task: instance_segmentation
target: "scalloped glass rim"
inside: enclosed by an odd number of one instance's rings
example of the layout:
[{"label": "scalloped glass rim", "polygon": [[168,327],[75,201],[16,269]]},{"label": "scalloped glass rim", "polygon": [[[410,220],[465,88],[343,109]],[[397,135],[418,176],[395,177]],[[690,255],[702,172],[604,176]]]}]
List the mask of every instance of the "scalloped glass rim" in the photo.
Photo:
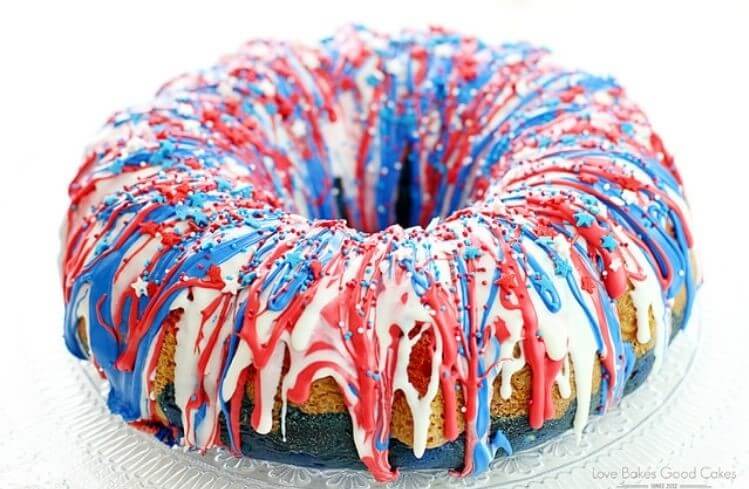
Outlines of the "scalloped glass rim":
[{"label": "scalloped glass rim", "polygon": [[[671,415],[676,400],[692,390],[683,388],[697,358],[701,327],[697,317],[693,317],[688,327],[678,335],[668,350],[662,368],[606,415],[591,418],[580,445],[576,443],[572,432],[568,432],[539,446],[493,462],[489,472],[472,478],[458,479],[442,470],[403,471],[400,479],[387,487],[409,489],[451,486],[486,487],[509,487],[541,484],[545,487],[598,487],[591,475],[592,467],[621,466],[623,452],[630,463],[647,465],[660,458],[672,456],[691,441],[687,437],[696,435],[696,431],[680,430],[681,436],[674,436],[676,420]],[[193,451],[168,447],[151,436],[131,428],[107,409],[105,399],[108,386],[87,362],[68,360],[69,372],[65,374],[70,382],[66,389],[75,413],[65,427],[66,438],[74,442],[92,473],[107,472],[108,479],[119,481],[113,487],[141,487],[209,489],[244,488],[248,489],[271,488],[279,486],[336,489],[364,489],[381,486],[364,470],[322,470],[234,457],[224,449],[213,449],[203,456]],[[638,437],[645,439],[647,449],[636,449]]]}]

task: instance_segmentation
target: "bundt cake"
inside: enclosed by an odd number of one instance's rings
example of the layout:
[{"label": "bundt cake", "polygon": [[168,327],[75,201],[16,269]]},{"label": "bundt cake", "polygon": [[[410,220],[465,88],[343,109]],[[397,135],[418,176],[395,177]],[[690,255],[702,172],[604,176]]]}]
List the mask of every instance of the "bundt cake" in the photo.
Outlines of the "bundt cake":
[{"label": "bundt cake", "polygon": [[166,441],[202,450],[221,445],[250,457],[318,467],[366,467],[380,481],[394,480],[399,468],[452,468],[462,475],[483,472],[493,458],[540,443],[571,428],[580,435],[590,414],[607,411],[658,367],[671,337],[686,325],[698,282],[681,180],[672,159],[642,113],[613,79],[554,66],[546,51],[523,43],[494,45],[437,28],[388,36],[352,25],[314,47],[270,40],[252,40],[211,68],[179,77],[166,84],[148,106],[115,113],[107,122],[71,184],[63,254],[66,345],[74,355],[90,360],[109,384],[108,407],[124,419]]}]

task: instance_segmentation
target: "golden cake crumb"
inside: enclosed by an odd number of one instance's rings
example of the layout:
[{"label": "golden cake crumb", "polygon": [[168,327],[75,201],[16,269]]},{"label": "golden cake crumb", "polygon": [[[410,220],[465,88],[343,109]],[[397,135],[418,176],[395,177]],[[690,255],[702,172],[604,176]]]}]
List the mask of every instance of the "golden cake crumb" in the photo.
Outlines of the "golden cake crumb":
[{"label": "golden cake crumb", "polygon": [[[501,378],[497,378],[494,383],[491,405],[491,415],[497,417],[527,416],[531,384],[530,366],[526,365],[511,377],[512,391],[510,398],[504,400],[500,395]],[[325,377],[312,383],[309,398],[302,404],[289,403],[304,412],[311,415],[346,412],[346,403],[338,385],[332,377]],[[167,319],[154,379],[151,384],[152,391],[157,397],[168,384],[172,383],[174,378],[177,322],[181,311],[175,311]],[[644,344],[638,343],[636,337],[636,310],[630,294],[626,294],[616,301],[623,340],[633,342],[636,355],[640,357],[653,348],[655,341],[655,319],[651,308],[649,312],[651,340]],[[391,421],[391,436],[410,446],[413,444],[413,420],[404,395],[398,391],[394,397]],[[427,440],[427,448],[439,447],[448,441],[444,435],[445,412],[442,394],[440,390],[431,404],[431,420]],[[564,415],[575,396],[574,365],[569,361],[571,394],[567,399],[561,396],[558,386],[554,384],[552,393],[556,420]],[[273,410],[273,431],[280,429],[281,400],[279,387]],[[593,396],[597,393],[600,385],[601,367],[596,362],[593,377]],[[674,309],[679,312],[685,306],[686,292],[682,289],[675,298]],[[250,373],[245,389],[249,399],[254,399],[254,368]],[[78,331],[82,345],[88,345],[85,324],[81,320]],[[464,429],[464,417],[458,413],[457,420],[459,433]],[[166,417],[157,403],[157,416],[166,424]],[[457,392],[457,410],[463,405],[462,392]]]}]

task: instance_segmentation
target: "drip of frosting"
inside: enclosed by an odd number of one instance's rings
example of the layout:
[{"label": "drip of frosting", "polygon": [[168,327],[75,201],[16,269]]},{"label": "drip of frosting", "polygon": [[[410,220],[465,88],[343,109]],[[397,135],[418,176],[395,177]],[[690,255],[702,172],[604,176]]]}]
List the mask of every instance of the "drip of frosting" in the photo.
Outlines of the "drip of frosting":
[{"label": "drip of frosting", "polygon": [[[378,480],[393,480],[398,472],[387,462],[391,412],[395,394],[402,391],[413,418],[413,452],[420,458],[426,450],[432,400],[441,392],[445,408],[444,437],[466,441],[462,475],[483,472],[499,450],[512,452],[504,434],[490,429],[490,402],[497,377],[502,399],[511,397],[511,376],[528,364],[532,378],[528,419],[534,429],[554,417],[553,384],[568,398],[573,374],[577,407],[574,424],[578,437],[586,423],[593,390],[600,389],[606,407],[620,400],[634,361],[631,346],[623,342],[614,301],[629,292],[637,310],[637,340],[646,344],[651,338],[649,314],[654,315],[658,359],[667,345],[670,308],[679,291],[686,292],[685,318],[696,292],[686,205],[674,163],[645,117],[612,79],[553,66],[545,51],[525,44],[492,45],[437,29],[391,37],[349,26],[315,48],[274,41],[251,41],[212,68],[179,77],[163,87],[150,106],[115,113],[89,150],[71,186],[64,252],[65,340],[73,354],[90,357],[110,383],[109,408],[129,420],[155,421],[154,374],[169,317],[177,315],[174,389],[187,445],[203,449],[218,445],[220,414],[226,420],[231,448],[239,451],[239,412],[251,368],[255,373],[251,426],[260,434],[273,429],[273,408],[278,391],[283,405],[306,401],[313,381],[331,376],[339,386],[352,421],[354,442],[360,458]],[[425,333],[434,336],[430,375],[424,394],[412,384],[407,369],[414,345]],[[601,386],[592,385],[596,362],[601,365]]]}]

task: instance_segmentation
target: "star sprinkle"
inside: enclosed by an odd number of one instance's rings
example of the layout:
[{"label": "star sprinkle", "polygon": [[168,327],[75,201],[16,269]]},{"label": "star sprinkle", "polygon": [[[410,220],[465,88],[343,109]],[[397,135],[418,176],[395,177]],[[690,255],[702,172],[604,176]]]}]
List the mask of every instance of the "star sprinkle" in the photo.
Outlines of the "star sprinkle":
[{"label": "star sprinkle", "polygon": [[148,283],[143,277],[139,275],[135,281],[131,284],[131,288],[135,291],[137,297],[147,296],[148,292]]},{"label": "star sprinkle", "polygon": [[595,221],[594,217],[588,213],[581,211],[574,213],[576,227],[590,227]]},{"label": "star sprinkle", "polygon": [[615,239],[614,239],[612,235],[608,234],[601,238],[601,246],[605,249],[610,252],[613,252],[617,247],[617,243]]},{"label": "star sprinkle", "polygon": [[566,276],[568,275],[573,271],[568,261],[557,257],[554,261],[554,268],[555,274],[561,276]]},{"label": "star sprinkle", "polygon": [[587,292],[592,294],[595,290],[596,284],[595,280],[590,277],[591,276],[584,275],[581,279],[581,288]]},{"label": "star sprinkle", "polygon": [[237,295],[238,291],[241,290],[242,286],[238,280],[233,279],[230,277],[224,277],[224,286],[221,290],[222,293],[227,294],[234,296]]},{"label": "star sprinkle", "polygon": [[481,253],[479,249],[473,246],[467,246],[464,251],[464,259],[469,260],[478,259],[481,255]]}]

